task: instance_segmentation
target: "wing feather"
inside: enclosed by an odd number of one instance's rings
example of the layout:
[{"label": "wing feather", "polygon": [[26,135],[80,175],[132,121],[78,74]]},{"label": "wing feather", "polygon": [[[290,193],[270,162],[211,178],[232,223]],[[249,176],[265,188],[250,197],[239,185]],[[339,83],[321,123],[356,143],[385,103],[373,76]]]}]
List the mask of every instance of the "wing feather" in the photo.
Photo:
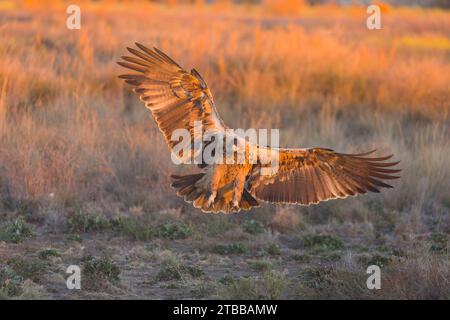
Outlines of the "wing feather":
[{"label": "wing feather", "polygon": [[189,73],[177,64],[174,60],[157,48],[150,49],[136,42],[137,49],[127,47],[128,52],[133,56],[122,56],[123,61],[119,61],[118,64],[139,73],[119,75],[119,77],[135,87],[134,90],[140,97],[152,114],[168,145],[171,149],[177,142],[171,140],[172,132],[177,129],[188,129],[191,135],[191,141],[194,141],[194,125],[197,120],[202,124],[202,134],[207,130],[220,131],[224,132],[226,127],[218,115],[209,89],[200,74],[194,69]]},{"label": "wing feather", "polygon": [[357,154],[351,154],[337,153],[329,149],[314,148],[312,149],[279,149],[280,156],[278,170],[273,176],[263,176],[259,174],[259,168],[255,165],[254,172],[250,177],[248,183],[249,191],[254,197],[264,201],[269,201],[279,203],[296,203],[306,205],[315,204],[321,201],[338,198],[343,198],[369,192],[380,192],[379,187],[392,188],[392,186],[384,182],[384,180],[398,179],[399,175],[392,175],[398,173],[402,170],[391,168],[400,162],[384,162],[393,156],[369,157],[375,150]]}]

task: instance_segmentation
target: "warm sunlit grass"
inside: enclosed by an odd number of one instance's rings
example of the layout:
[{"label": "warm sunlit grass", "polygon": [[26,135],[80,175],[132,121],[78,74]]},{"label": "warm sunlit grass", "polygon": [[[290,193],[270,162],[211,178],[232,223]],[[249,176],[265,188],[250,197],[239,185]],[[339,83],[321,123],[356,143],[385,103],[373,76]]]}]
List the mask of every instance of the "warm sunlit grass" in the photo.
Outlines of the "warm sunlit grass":
[{"label": "warm sunlit grass", "polygon": [[387,205],[399,211],[423,214],[433,208],[447,211],[450,149],[448,120],[450,101],[450,51],[449,46],[450,12],[438,10],[387,8],[383,17],[383,31],[368,31],[365,27],[365,7],[309,7],[302,4],[294,14],[285,14],[293,3],[285,1],[286,8],[269,1],[260,6],[238,6],[223,2],[211,6],[200,2],[192,7],[110,2],[82,3],[82,30],[73,32],[65,28],[65,6],[24,1],[11,4],[6,2],[0,10],[0,197],[35,200],[44,204],[71,206],[90,201],[116,203],[123,207],[139,205],[149,210],[182,205],[168,188],[168,171],[175,170],[161,136],[142,105],[116,77],[123,71],[114,63],[134,41],[161,48],[186,68],[195,67],[202,73],[211,88],[221,114],[230,127],[280,127],[283,145],[292,147],[318,145],[350,152],[378,146],[381,151],[392,152],[402,161],[403,177],[395,192],[384,194]]}]

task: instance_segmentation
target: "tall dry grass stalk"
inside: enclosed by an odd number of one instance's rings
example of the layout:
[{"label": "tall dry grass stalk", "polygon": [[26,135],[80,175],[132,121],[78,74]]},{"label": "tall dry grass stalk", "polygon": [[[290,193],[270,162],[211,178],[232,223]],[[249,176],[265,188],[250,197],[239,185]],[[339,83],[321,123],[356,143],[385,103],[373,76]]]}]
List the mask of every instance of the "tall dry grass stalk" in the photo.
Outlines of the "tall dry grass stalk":
[{"label": "tall dry grass stalk", "polygon": [[7,88],[8,84],[8,73],[6,73],[6,75],[2,82],[0,93],[0,131],[1,129],[2,131],[6,121],[7,108],[6,101]]}]

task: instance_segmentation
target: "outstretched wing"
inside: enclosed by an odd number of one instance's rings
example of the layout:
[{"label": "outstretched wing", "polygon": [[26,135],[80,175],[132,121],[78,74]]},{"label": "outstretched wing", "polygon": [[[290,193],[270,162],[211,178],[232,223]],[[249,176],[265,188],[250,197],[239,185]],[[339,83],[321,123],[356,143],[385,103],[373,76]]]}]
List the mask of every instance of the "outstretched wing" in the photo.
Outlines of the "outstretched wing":
[{"label": "outstretched wing", "polygon": [[[135,87],[134,91],[139,94],[141,99],[152,113],[170,148],[179,142],[170,140],[175,129],[188,129],[191,136],[191,141],[194,141],[194,131],[203,134],[206,130],[223,132],[226,128],[216,111],[211,93],[201,75],[193,68],[189,74],[169,57],[161,51],[155,48],[152,50],[136,42],[138,49],[126,48],[134,56],[123,56],[122,61],[117,64],[137,72],[118,76]],[[193,130],[196,121],[201,123],[201,131]]]},{"label": "outstretched wing", "polygon": [[337,153],[330,149],[314,148],[312,149],[280,149],[278,171],[270,176],[261,175],[259,169],[256,165],[248,181],[248,188],[251,194],[260,200],[278,203],[295,203],[305,205],[315,204],[321,201],[337,198],[345,198],[349,196],[366,193],[367,191],[378,192],[380,187],[393,188],[383,181],[400,178],[392,174],[399,173],[401,169],[391,169],[400,162],[385,162],[393,155],[382,157],[366,157],[375,151],[357,154],[349,154]]}]

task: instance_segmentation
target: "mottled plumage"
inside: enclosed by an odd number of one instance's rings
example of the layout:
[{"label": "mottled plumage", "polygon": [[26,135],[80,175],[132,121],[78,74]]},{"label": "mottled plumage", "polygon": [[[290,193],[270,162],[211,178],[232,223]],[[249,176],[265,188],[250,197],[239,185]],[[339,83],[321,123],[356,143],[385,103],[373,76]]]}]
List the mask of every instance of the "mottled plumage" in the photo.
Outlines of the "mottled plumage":
[{"label": "mottled plumage", "polygon": [[[400,178],[394,175],[402,170],[391,168],[399,162],[385,162],[393,156],[377,157],[370,156],[375,150],[369,152],[356,154],[345,154],[322,148],[310,149],[269,149],[279,155],[278,170],[269,175],[261,175],[261,167],[266,166],[260,162],[253,164],[247,161],[242,164],[201,164],[202,173],[180,176],[172,175],[173,181],[172,186],[177,189],[177,194],[205,212],[236,212],[241,209],[246,210],[260,205],[258,200],[279,203],[292,203],[304,205],[316,204],[329,199],[344,198],[368,192],[378,192],[381,187],[393,188],[383,181]],[[189,74],[168,56],[156,48],[151,50],[136,42],[138,49],[127,48],[132,56],[122,56],[124,61],[118,62],[121,66],[138,72],[119,76],[134,87],[134,91],[139,94],[140,98],[151,112],[171,149],[177,143],[171,140],[172,131],[182,128],[189,130],[193,142],[199,133],[194,128],[194,121],[200,121],[202,125],[201,135],[206,131],[224,132],[227,128],[219,117],[210,91],[200,74],[193,68]],[[254,144],[246,144],[245,149],[246,160],[250,153],[264,148]]]}]

